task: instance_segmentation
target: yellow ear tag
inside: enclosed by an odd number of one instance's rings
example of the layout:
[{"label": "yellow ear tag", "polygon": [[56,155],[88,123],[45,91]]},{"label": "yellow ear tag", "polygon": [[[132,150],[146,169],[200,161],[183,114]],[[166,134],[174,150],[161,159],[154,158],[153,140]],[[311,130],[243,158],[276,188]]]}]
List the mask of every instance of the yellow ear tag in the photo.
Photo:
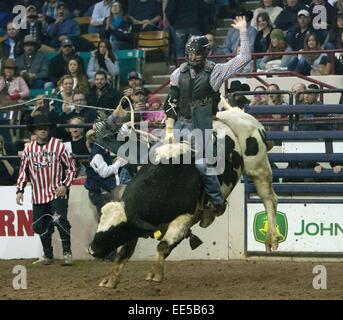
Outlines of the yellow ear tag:
[{"label": "yellow ear tag", "polygon": [[158,230],[153,233],[155,234],[153,234],[155,239],[158,240],[162,237],[162,234],[160,230]]}]

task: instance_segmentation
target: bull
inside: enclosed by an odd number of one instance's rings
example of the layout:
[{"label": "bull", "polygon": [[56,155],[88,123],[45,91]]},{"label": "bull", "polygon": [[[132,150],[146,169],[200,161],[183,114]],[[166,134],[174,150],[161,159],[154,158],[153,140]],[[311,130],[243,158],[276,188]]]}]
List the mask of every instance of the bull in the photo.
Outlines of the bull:
[{"label": "bull", "polygon": [[[147,281],[162,282],[164,275],[164,262],[171,252],[180,242],[191,234],[190,229],[202,219],[199,205],[201,194],[201,187],[199,175],[194,165],[174,164],[148,164],[141,169],[126,188],[122,197],[121,201],[111,202],[102,208],[102,215],[93,240],[89,248],[89,253],[94,257],[103,258],[115,249],[120,247],[116,255],[114,270],[101,281],[99,285],[104,287],[115,288],[119,283],[123,267],[132,255],[139,237],[145,237],[157,230],[162,230],[162,235],[157,246],[157,260],[146,277]],[[272,185],[272,172],[267,155],[270,146],[265,137],[265,129],[256,119],[237,108],[233,108],[227,111],[217,113],[212,127],[220,139],[225,139],[225,169],[222,175],[221,189],[225,199],[229,196],[242,174],[251,177],[256,187],[257,193],[263,203],[268,219],[268,228],[265,242],[266,252],[277,251],[279,237],[277,232],[275,219],[277,204],[277,198]]]}]

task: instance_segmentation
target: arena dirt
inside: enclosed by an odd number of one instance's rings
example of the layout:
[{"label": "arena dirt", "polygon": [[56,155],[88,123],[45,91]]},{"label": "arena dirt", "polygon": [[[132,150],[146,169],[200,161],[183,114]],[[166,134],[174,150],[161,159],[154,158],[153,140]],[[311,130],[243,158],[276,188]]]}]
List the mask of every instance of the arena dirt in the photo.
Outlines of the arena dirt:
[{"label": "arena dirt", "polygon": [[[221,300],[232,299],[343,299],[343,271],[342,264],[337,262],[323,263],[327,269],[327,290],[315,290],[312,286],[312,281],[315,275],[311,272],[317,263],[302,262],[268,261],[193,261],[167,262],[165,281],[161,284],[152,284],[145,281],[145,276],[153,262],[129,262],[124,270],[122,280],[117,289],[109,289],[97,287],[103,276],[110,272],[113,267],[111,263],[94,261],[77,261],[73,267],[61,267],[58,261],[49,266],[31,266],[32,260],[15,260],[7,261],[1,260],[0,265],[0,299],[150,299],[217,299]],[[12,272],[14,266],[19,264],[27,267],[27,290],[13,290],[12,281],[15,276]]]}]

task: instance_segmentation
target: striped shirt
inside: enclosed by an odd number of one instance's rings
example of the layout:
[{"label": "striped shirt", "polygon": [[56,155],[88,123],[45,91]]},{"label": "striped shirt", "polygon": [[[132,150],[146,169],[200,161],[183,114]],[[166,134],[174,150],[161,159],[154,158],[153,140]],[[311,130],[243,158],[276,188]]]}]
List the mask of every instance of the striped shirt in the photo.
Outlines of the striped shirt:
[{"label": "striped shirt", "polygon": [[[211,73],[210,78],[210,84],[214,91],[218,91],[225,80],[226,80],[242,69],[251,59],[251,52],[249,44],[249,39],[246,31],[240,32],[241,45],[241,49],[240,54],[235,57],[229,61],[225,63],[219,63],[215,65]],[[179,87],[180,68],[178,68],[171,74],[170,81],[170,85]],[[190,69],[191,78],[195,78],[196,74],[194,70]]]},{"label": "striped shirt", "polygon": [[68,188],[71,184],[75,174],[75,165],[73,160],[62,142],[59,139],[51,138],[46,144],[42,145],[39,144],[35,141],[32,142],[24,149],[17,183],[17,191],[23,192],[27,182],[30,181],[32,186],[32,200],[33,204],[42,204],[47,203],[57,198],[56,193],[57,188],[63,185]]}]

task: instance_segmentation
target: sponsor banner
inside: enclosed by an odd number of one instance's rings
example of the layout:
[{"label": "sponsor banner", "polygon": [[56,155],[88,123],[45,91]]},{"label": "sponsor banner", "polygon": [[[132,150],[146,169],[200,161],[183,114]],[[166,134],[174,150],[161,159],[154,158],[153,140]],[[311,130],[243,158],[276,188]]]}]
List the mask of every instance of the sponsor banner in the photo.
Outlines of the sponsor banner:
[{"label": "sponsor banner", "polygon": [[0,259],[36,258],[42,255],[42,247],[40,241],[39,236],[34,234],[32,228],[32,215],[31,192],[31,187],[29,186],[25,188],[24,198],[24,202],[22,206],[18,206],[16,203],[16,188],[12,186],[7,187],[1,187],[0,219]]},{"label": "sponsor banner", "polygon": [[[277,228],[277,232],[280,237],[278,252],[331,253],[343,253],[343,204],[279,204],[276,218]],[[267,217],[262,204],[247,204],[247,252],[265,252],[265,247],[264,242],[268,224]]]}]

